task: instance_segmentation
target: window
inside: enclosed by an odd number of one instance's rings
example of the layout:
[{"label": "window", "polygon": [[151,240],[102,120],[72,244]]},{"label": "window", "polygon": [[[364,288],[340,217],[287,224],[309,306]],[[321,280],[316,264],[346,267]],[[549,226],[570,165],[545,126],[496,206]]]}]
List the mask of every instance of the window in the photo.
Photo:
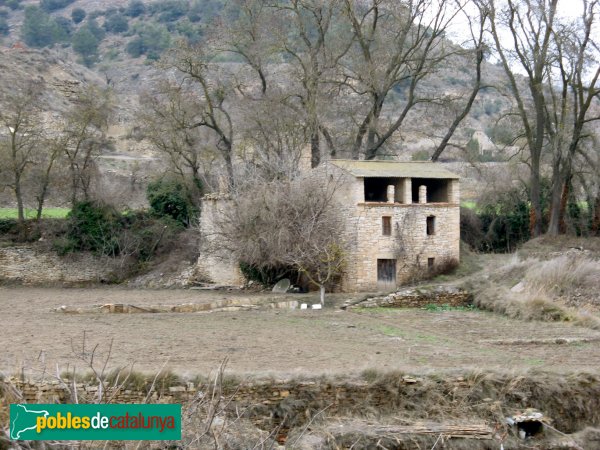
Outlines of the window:
[{"label": "window", "polygon": [[435,233],[435,216],[428,216],[426,220],[426,231],[427,235],[434,235]]},{"label": "window", "polygon": [[435,262],[435,258],[431,257],[429,258],[428,259],[428,269],[433,269]]},{"label": "window", "polygon": [[387,236],[391,236],[391,227],[392,229],[391,222],[391,217],[389,216],[383,216],[382,219],[382,235]]}]

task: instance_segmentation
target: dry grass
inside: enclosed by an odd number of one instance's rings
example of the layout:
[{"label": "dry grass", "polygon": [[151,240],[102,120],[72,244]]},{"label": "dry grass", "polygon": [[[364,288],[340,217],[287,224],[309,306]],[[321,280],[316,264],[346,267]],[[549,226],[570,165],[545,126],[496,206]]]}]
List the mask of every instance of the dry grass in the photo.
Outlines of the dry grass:
[{"label": "dry grass", "polygon": [[600,311],[597,295],[600,290],[600,261],[594,259],[580,250],[561,252],[547,259],[530,258],[522,260],[517,254],[507,263],[490,274],[488,281],[477,289],[474,304],[480,308],[500,313],[509,317],[518,319],[560,322],[570,322],[594,329],[600,329],[600,318],[589,313],[587,309]]},{"label": "dry grass", "polygon": [[560,296],[567,295],[577,289],[589,290],[591,292],[600,292],[600,261],[594,260],[585,256],[563,255],[546,261],[533,261],[524,278],[527,288],[531,291],[537,290]]},{"label": "dry grass", "polygon": [[[266,449],[276,447],[275,438],[283,438],[287,448],[317,448],[300,446],[311,441],[324,449],[346,448],[354,442],[360,442],[355,448],[375,448],[373,440],[382,439],[394,448],[431,448],[439,435],[377,436],[367,430],[353,429],[335,436],[326,432],[337,424],[368,423],[375,425],[410,425],[423,422],[459,424],[484,423],[497,431],[492,441],[452,440],[449,448],[498,448],[501,440],[512,448],[521,448],[524,443],[507,432],[504,418],[527,408],[536,408],[552,421],[552,426],[564,433],[577,433],[569,438],[584,448],[592,448],[599,431],[588,427],[600,426],[600,377],[590,374],[557,374],[541,372],[507,373],[472,371],[407,377],[406,373],[369,371],[361,379],[324,377],[308,379],[276,380],[255,380],[251,382],[256,397],[240,403],[234,399],[239,386],[224,387],[222,368],[199,388],[198,395],[184,404],[182,421],[184,429],[182,441],[172,444],[183,449],[232,449],[247,448]],[[0,402],[21,401],[8,382],[0,382]],[[2,436],[4,427],[0,425],[0,449],[27,449],[30,443],[11,444]],[[286,389],[290,395],[278,401],[260,401],[272,397],[272,392]],[[550,440],[558,436],[548,433],[538,448],[550,448]],[[69,448],[70,444],[50,443],[39,448]],[[143,448],[165,448],[162,443],[145,443]],[[136,448],[137,443],[123,443],[120,449]],[[96,448],[82,443],[78,448]]]}]

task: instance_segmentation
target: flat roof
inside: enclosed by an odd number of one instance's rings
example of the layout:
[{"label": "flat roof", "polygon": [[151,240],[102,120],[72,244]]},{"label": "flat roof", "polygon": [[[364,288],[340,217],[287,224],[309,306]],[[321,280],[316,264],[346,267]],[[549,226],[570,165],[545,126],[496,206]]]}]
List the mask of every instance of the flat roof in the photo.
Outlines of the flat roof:
[{"label": "flat roof", "polygon": [[390,177],[405,178],[460,179],[460,177],[444,168],[440,163],[428,162],[407,162],[383,160],[371,160],[367,161],[351,160],[330,160],[329,163],[346,171],[356,177],[375,178],[386,178]]}]

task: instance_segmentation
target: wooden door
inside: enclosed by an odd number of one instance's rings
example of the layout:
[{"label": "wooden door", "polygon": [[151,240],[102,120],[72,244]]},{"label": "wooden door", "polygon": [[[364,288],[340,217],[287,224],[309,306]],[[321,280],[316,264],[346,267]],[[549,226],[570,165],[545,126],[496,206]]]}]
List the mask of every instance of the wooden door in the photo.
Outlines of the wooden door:
[{"label": "wooden door", "polygon": [[377,270],[378,290],[387,291],[392,290],[396,288],[396,259],[377,259]]}]

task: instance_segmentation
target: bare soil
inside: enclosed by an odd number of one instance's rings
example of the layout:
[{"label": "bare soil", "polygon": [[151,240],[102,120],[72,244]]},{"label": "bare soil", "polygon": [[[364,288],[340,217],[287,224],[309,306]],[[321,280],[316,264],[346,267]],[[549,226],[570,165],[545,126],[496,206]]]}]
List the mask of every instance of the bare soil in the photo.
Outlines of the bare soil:
[{"label": "bare soil", "polygon": [[[81,351],[84,331],[88,352],[97,344],[96,361],[106,358],[110,341],[115,340],[108,367],[124,366],[133,363],[135,370],[157,372],[163,365],[181,375],[193,376],[213,371],[225,357],[229,357],[228,370],[240,374],[287,376],[325,374],[350,374],[370,370],[398,370],[414,373],[476,369],[522,371],[534,368],[557,372],[594,371],[600,366],[600,332],[564,323],[525,322],[482,311],[433,311],[410,309],[392,310],[385,309],[342,311],[332,305],[322,310],[276,310],[194,313],[107,314],[100,313],[66,314],[51,311],[62,305],[83,307],[111,303],[143,305],[200,303],[244,296],[255,302],[267,300],[274,294],[247,294],[231,292],[183,290],[130,290],[118,288],[62,289],[15,287],[0,287],[0,327],[4,331],[0,339],[0,370],[6,373],[45,368],[52,371],[75,367],[84,372],[85,364],[74,355]],[[316,296],[302,294],[285,298],[316,304]],[[329,298],[330,303],[340,304],[349,296],[337,295]]]}]

